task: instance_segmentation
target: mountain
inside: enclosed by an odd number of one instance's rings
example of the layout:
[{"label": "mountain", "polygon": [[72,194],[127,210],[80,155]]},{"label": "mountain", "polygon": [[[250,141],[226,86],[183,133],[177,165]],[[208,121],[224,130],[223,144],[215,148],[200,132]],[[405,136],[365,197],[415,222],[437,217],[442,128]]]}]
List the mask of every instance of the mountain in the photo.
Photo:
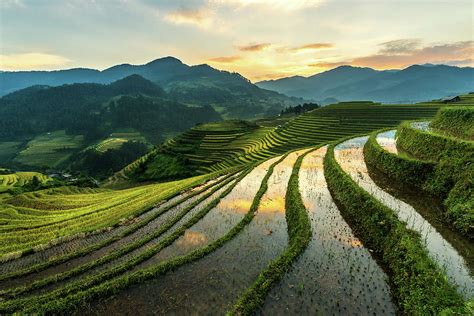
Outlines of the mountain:
[{"label": "mountain", "polygon": [[255,84],[261,88],[272,90],[292,96],[322,101],[329,98],[334,98],[340,101],[361,100],[369,100],[386,103],[397,103],[404,102],[409,103],[428,100],[437,99],[451,95],[463,94],[474,90],[474,68],[468,67],[458,67],[443,65],[424,64],[426,65],[414,65],[401,70],[392,70],[378,71],[373,69],[348,66],[342,66],[308,77],[299,76],[259,82]]},{"label": "mountain", "polygon": [[18,138],[34,136],[38,134],[58,130],[66,130],[67,134],[84,135],[86,139],[95,140],[116,130],[127,128],[132,128],[142,133],[153,143],[158,143],[161,134],[168,132],[178,132],[193,126],[198,123],[220,120],[220,115],[209,106],[189,106],[173,100],[162,88],[138,75],[132,75],[107,85],[94,83],[84,83],[64,85],[58,87],[34,86],[15,92],[0,98],[0,139],[11,140]]},{"label": "mountain", "polygon": [[173,57],[166,57],[155,60],[143,65],[136,65],[124,64],[111,67],[102,71],[82,68],[53,71],[34,71],[0,72],[0,96],[25,88],[38,85],[56,86],[75,83],[86,83],[107,84],[134,74],[138,75],[161,86],[173,100],[191,105],[211,105],[225,118],[252,118],[279,113],[285,107],[298,104],[305,100],[297,98],[291,98],[273,91],[261,89],[239,74],[215,69],[207,65],[190,66]]}]

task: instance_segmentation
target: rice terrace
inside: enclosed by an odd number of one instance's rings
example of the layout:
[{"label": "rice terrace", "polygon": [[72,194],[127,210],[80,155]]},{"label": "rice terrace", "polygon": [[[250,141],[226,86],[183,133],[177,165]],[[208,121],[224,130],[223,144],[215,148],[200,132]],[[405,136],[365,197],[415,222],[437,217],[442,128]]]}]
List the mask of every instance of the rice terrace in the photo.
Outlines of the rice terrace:
[{"label": "rice terrace", "polygon": [[[323,20],[314,22],[334,36],[334,42],[350,41],[327,25],[325,15],[338,19],[341,6],[354,9],[353,29],[347,31],[362,43],[372,44],[357,31],[357,27],[370,28],[374,38],[387,38],[364,21],[376,21],[384,28],[395,22],[367,14],[373,10],[389,17],[393,4],[362,1],[360,7],[339,1],[200,1],[194,3],[101,2],[35,3],[28,0],[1,4],[0,28],[13,33],[1,39],[0,82],[0,315],[377,315],[474,315],[474,70],[472,60],[474,40],[440,44],[421,43],[424,33],[425,15],[435,22],[429,34],[456,27],[434,18],[447,7],[438,2],[429,13],[425,4],[403,4],[421,12],[418,31],[400,26],[399,33],[414,37],[376,42],[373,55],[355,55],[331,42],[285,42],[286,34],[275,21],[255,20],[254,12],[266,17],[308,20],[307,12]],[[116,44],[119,39],[97,40],[100,32],[119,27],[131,47],[122,46],[119,53],[140,60],[145,56],[133,51],[142,39],[141,25],[156,26],[163,42],[142,49],[178,52],[187,56],[208,56],[202,45],[220,54],[223,44],[235,52],[191,66],[174,57],[159,58],[144,64],[121,64],[100,70],[80,67],[79,63],[103,65],[100,58],[117,58],[104,46]],[[10,51],[13,47],[37,47],[37,40],[23,32],[17,21],[54,33],[44,45],[52,52],[70,33],[79,41],[66,41],[67,46],[82,51],[69,57]],[[67,24],[53,12],[80,17],[99,27],[84,39],[79,31],[62,30]],[[288,26],[290,33],[312,38],[298,20]],[[49,17],[59,29],[44,28],[45,22],[31,16],[34,11]],[[104,45],[103,52],[83,50],[89,42]],[[463,22],[470,6],[459,0],[465,11],[452,11]],[[239,39],[249,35],[246,26],[255,32],[253,42]],[[221,34],[232,35],[236,41],[223,40]],[[208,37],[218,41],[211,48]],[[131,26],[126,31],[117,21]],[[273,35],[278,30],[281,42]]]}]

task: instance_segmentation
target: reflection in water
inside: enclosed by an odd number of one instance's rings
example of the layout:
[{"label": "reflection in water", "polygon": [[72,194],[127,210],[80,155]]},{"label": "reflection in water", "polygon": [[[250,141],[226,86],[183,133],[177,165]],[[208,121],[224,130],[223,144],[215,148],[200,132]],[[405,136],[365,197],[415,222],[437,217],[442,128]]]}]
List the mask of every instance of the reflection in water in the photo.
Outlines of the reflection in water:
[{"label": "reflection in water", "polygon": [[387,283],[387,277],[371,256],[369,252],[355,236],[340,214],[327,188],[323,168],[323,159],[326,152],[325,147],[307,155],[303,161],[299,175],[299,186],[304,203],[307,207],[312,227],[313,235],[308,247],[278,285],[268,294],[261,314],[270,315],[286,313],[292,315],[327,315],[340,314],[367,315],[371,314],[390,315],[395,313]]},{"label": "reflection in water", "polygon": [[425,244],[429,254],[446,272],[451,282],[458,285],[460,293],[466,298],[474,297],[474,280],[470,275],[465,261],[461,255],[454,249],[450,243],[443,238],[441,234],[410,205],[402,201],[397,199],[381,189],[374,183],[368,174],[363,155],[363,146],[369,137],[359,137],[347,141],[336,146],[335,155],[336,159],[343,169],[346,172],[364,189],[375,197],[379,201],[393,210],[401,220],[407,223],[408,228],[412,229],[420,233],[422,240]]},{"label": "reflection in water", "polygon": [[[152,221],[145,227],[139,229],[134,233],[94,252],[71,260],[40,272],[2,282],[0,289],[23,284],[61,272],[67,271],[85,262],[99,258],[131,241],[135,240],[152,230],[156,230],[163,223],[169,218],[175,215],[178,210],[199,198],[193,196],[180,205],[168,211]],[[60,244],[39,252],[25,256],[16,260],[2,263],[0,267],[0,273],[6,273],[29,267],[33,264],[35,264],[50,260],[56,257],[80,250],[93,244],[101,242],[107,238],[118,235],[130,226],[120,226],[109,231],[98,234],[94,234],[84,238],[75,239]],[[138,216],[136,221],[142,221],[149,217],[154,215],[159,212],[164,208],[189,195],[193,192],[201,189],[205,186],[215,183],[226,176],[222,176],[208,181],[170,199],[161,201],[152,209]]]},{"label": "reflection in water", "polygon": [[391,130],[384,132],[380,133],[376,136],[376,140],[381,147],[387,151],[394,154],[398,154],[398,151],[396,145],[396,130]]},{"label": "reflection in water", "polygon": [[188,247],[194,248],[197,246],[203,245],[203,244],[207,243],[208,239],[207,238],[204,234],[190,230],[186,231],[183,237],[179,239],[176,243],[178,247],[183,248],[190,248]]},{"label": "reflection in water", "polygon": [[262,213],[283,212],[284,212],[285,208],[285,200],[284,196],[277,196],[272,198],[268,196],[266,200],[262,201],[259,208],[258,207],[258,212]]},{"label": "reflection in water", "polygon": [[[189,198],[182,203],[170,209],[156,218],[152,220],[146,225],[140,228],[127,236],[88,254],[65,262],[36,273],[17,278],[7,281],[1,282],[0,289],[21,285],[50,276],[57,273],[68,271],[80,265],[97,259],[103,257],[112,252],[147,236],[153,232],[158,230],[164,225],[171,220],[186,207],[193,203],[206,193],[202,193]],[[191,190],[188,191],[161,203],[151,210],[141,215],[138,219],[142,220],[159,212],[164,208],[189,195]],[[111,265],[124,261],[132,256],[139,253],[151,245],[159,242],[163,238],[158,238],[144,246],[137,249],[128,255],[124,256],[120,259],[85,273],[80,277],[88,275],[96,271],[105,269]],[[204,184],[198,186],[197,189],[201,189],[205,186],[220,180],[226,176],[222,176],[217,179],[211,180]],[[60,246],[74,249],[69,242]],[[198,207],[199,209],[209,202],[207,200]],[[55,286],[55,288],[63,284],[59,281]],[[42,252],[36,254],[41,257]],[[124,226],[117,228],[128,228]],[[97,242],[103,240],[101,237]]]},{"label": "reflection in water", "polygon": [[[258,210],[253,220],[234,238],[212,253],[193,263],[185,265],[172,272],[121,292],[116,296],[100,304],[97,302],[86,312],[103,314],[124,313],[136,314],[138,305],[142,314],[224,314],[241,293],[255,280],[262,269],[282,252],[287,243],[287,230],[283,204],[271,204],[278,208],[270,212]],[[165,249],[152,261],[154,265],[162,260],[189,252],[210,243],[231,229],[243,217],[242,206],[244,201],[250,205],[270,164],[274,162],[276,158],[257,167],[215,208],[198,223],[186,232],[188,236],[191,231],[200,244],[194,245],[188,241],[194,238],[184,236],[171,246]],[[292,170],[292,165],[299,154],[295,153],[286,158],[284,162],[276,166],[273,174],[269,179],[269,186],[266,194],[262,197],[263,201],[275,200],[286,192],[287,183]]]},{"label": "reflection in water", "polygon": [[[154,264],[173,257],[186,254],[195,249],[201,246],[206,245],[220,238],[239,222],[248,210],[242,211],[242,204],[251,204],[254,196],[259,189],[261,181],[265,175],[269,167],[276,159],[275,158],[261,164],[237,184],[231,192],[219,202],[219,204],[214,208],[199,221],[186,231],[185,235],[179,238],[176,242],[164,249],[154,257],[136,268],[137,269]],[[195,234],[200,233],[205,241],[203,244],[190,244],[183,240],[190,230]]]}]

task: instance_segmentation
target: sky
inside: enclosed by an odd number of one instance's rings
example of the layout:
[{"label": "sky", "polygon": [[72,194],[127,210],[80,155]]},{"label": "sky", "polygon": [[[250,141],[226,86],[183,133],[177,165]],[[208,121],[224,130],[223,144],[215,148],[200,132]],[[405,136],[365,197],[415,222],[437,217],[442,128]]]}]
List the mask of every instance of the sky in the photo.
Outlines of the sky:
[{"label": "sky", "polygon": [[474,67],[474,0],[232,0],[0,0],[0,70],[49,70],[82,67],[104,69],[117,64],[143,64],[160,57],[173,56],[190,65],[206,63],[219,69],[237,72],[254,81],[298,75],[307,76],[345,64],[378,69],[399,69],[414,64],[432,63]]}]

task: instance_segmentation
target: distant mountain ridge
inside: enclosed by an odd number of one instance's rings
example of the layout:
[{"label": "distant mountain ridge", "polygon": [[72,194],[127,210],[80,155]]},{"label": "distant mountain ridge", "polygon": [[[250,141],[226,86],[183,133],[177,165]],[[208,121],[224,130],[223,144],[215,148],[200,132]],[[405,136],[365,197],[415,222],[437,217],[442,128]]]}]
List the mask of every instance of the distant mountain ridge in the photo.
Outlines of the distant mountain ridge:
[{"label": "distant mountain ridge", "polygon": [[388,70],[380,71],[369,68],[342,66],[308,77],[295,76],[280,79],[257,82],[256,85],[262,88],[279,92],[291,96],[304,98],[324,102],[325,99],[336,99],[340,101],[363,100],[368,100],[387,103],[410,103],[441,98],[447,96],[467,93],[474,90],[474,67],[460,67],[441,65],[426,64],[424,65],[413,65],[401,70]]},{"label": "distant mountain ridge", "polygon": [[84,68],[52,71],[34,71],[0,72],[0,96],[22,89],[36,85],[59,86],[66,84],[81,83],[92,83],[107,84],[131,75],[138,75],[159,85],[175,100],[181,102],[192,105],[211,105],[225,118],[249,118],[279,113],[284,107],[297,104],[304,100],[297,98],[291,98],[272,91],[261,89],[239,74],[215,69],[207,65],[190,66],[173,57],[164,57],[142,65],[136,65],[124,64],[113,66],[102,71]]},{"label": "distant mountain ridge", "polygon": [[[4,95],[11,92],[35,85],[40,85],[57,86],[65,84],[82,83],[98,83],[107,84],[133,74],[138,74],[152,81],[158,80],[163,81],[169,80],[172,76],[183,74],[189,66],[185,65],[180,61],[173,57],[167,57],[158,59],[143,65],[122,64],[113,66],[102,71],[96,69],[82,68],[75,68],[62,70],[44,71],[6,71],[0,72],[0,82],[2,83],[0,89],[0,95]],[[172,69],[173,73],[169,73]]]}]

